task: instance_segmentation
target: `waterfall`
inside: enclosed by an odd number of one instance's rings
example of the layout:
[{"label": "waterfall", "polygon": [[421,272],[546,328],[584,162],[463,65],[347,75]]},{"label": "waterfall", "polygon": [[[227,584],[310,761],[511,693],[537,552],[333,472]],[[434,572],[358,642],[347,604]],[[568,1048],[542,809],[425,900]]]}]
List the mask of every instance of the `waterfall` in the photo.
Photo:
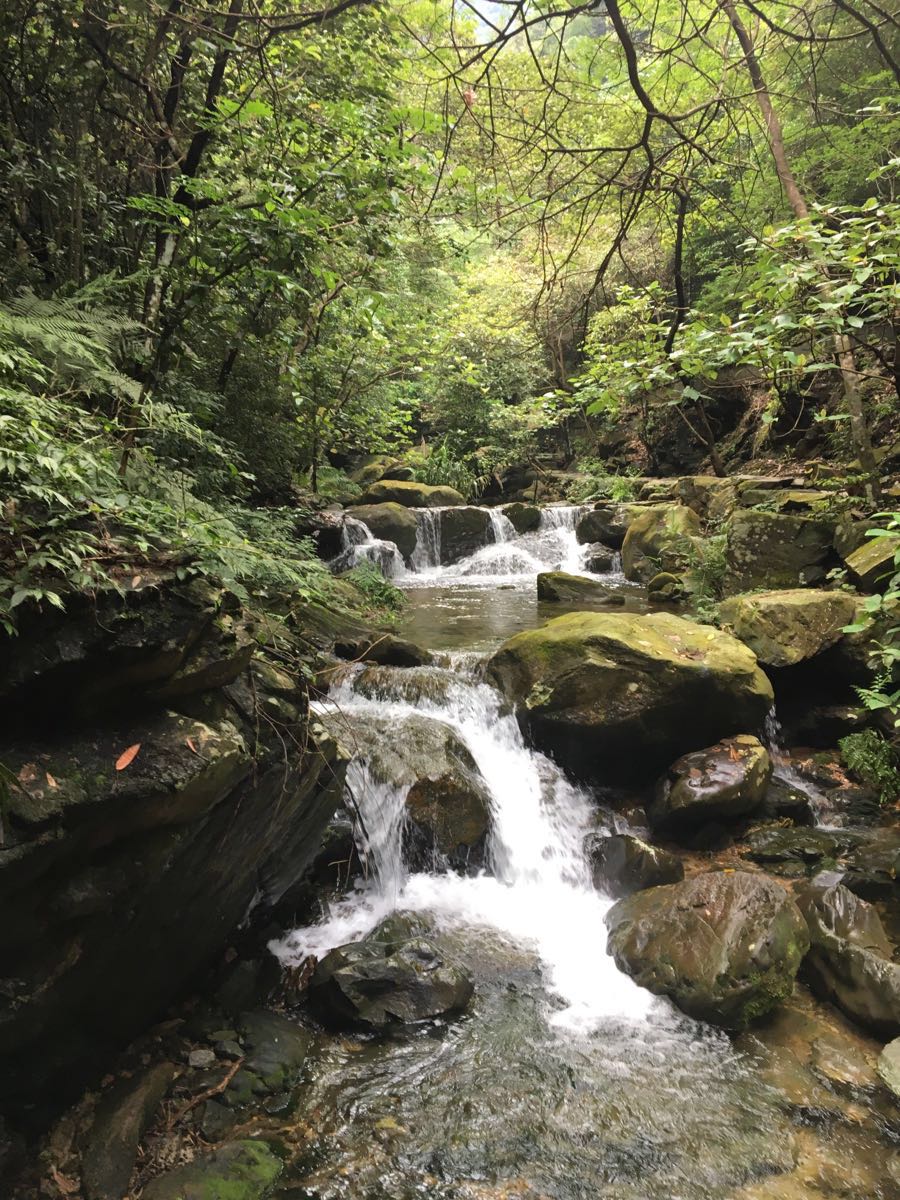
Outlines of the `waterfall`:
[{"label": "waterfall", "polygon": [[509,542],[516,537],[516,530],[509,518],[498,508],[488,509],[494,544]]},{"label": "waterfall", "polygon": [[416,509],[417,530],[416,543],[411,559],[411,565],[414,572],[420,572],[437,568],[441,566],[441,533],[442,509]]},{"label": "waterfall", "polygon": [[406,574],[406,568],[402,557],[395,543],[374,537],[366,524],[352,517],[345,516],[342,528],[342,549],[339,555],[329,564],[332,571],[338,573],[353,568],[363,561],[372,562],[387,578],[397,578]]},{"label": "waterfall", "polygon": [[763,741],[770,755],[773,765],[773,779],[807,796],[816,826],[823,828],[834,828],[825,819],[829,805],[826,796],[812,783],[804,778],[792,765],[783,743],[783,732],[774,704],[766,716],[764,726]]},{"label": "waterfall", "polygon": [[[426,912],[446,927],[482,926],[533,949],[539,955],[548,986],[562,1002],[552,1022],[587,1031],[609,1015],[640,1016],[653,1004],[652,997],[619,972],[602,948],[603,918],[611,902],[593,889],[584,841],[595,820],[590,796],[572,784],[552,761],[526,746],[518,725],[497,691],[473,677],[458,660],[451,669],[429,668],[362,670],[343,680],[317,708],[321,716],[354,724],[370,720],[399,722],[413,714],[447,724],[464,741],[489,789],[491,800],[490,858],[493,875],[405,874],[401,848],[405,788],[373,784],[363,765],[352,784],[365,829],[363,850],[376,858],[377,874],[367,887],[337,902],[323,925],[293,931],[272,949],[289,964],[363,935],[395,908]],[[585,936],[597,940],[596,952],[585,953]]]}]

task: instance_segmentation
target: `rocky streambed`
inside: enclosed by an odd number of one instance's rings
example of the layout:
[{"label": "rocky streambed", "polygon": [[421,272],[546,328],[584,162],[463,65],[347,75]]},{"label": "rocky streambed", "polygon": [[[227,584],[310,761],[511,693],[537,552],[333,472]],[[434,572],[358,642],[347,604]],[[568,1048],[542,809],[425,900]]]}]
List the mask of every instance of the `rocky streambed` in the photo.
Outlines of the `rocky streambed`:
[{"label": "rocky streambed", "polygon": [[[638,503],[488,510],[387,480],[344,523],[323,521],[320,534],[338,570],[365,557],[392,573],[410,602],[392,636],[360,631],[322,638],[340,652],[310,707],[247,616],[206,597],[181,638],[152,638],[141,622],[131,642],[109,614],[105,632],[58,644],[10,693],[10,740],[25,793],[6,819],[14,838],[0,862],[23,899],[14,980],[25,979],[33,933],[47,929],[30,988],[17,992],[5,1018],[12,1074],[5,1101],[14,1130],[54,1088],[61,1101],[91,1085],[28,1156],[11,1131],[3,1146],[21,1161],[15,1195],[321,1200],[416,1197],[671,1200],[900,1196],[897,1038],[900,1033],[896,817],[844,771],[833,746],[860,719],[852,686],[865,672],[865,635],[843,633],[861,598],[825,578],[844,554],[859,589],[872,585],[852,556],[870,548],[810,490],[772,481],[656,480]],[[703,588],[703,542],[723,528],[725,599],[717,626],[695,620]],[[159,746],[140,778],[107,768],[123,750]],[[79,711],[31,742],[36,715],[66,712],[76,696]],[[126,853],[144,869],[128,879]]]}]

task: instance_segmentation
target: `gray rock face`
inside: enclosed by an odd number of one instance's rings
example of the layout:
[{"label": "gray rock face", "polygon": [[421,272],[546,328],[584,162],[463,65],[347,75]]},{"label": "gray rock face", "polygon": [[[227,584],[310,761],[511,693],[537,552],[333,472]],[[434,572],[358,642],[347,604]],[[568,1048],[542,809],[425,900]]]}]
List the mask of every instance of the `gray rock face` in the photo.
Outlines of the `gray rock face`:
[{"label": "gray rock face", "polygon": [[733,597],[723,602],[718,610],[721,621],[732,629],[735,635],[753,650],[761,664],[777,668],[792,666],[814,657],[841,639],[843,628],[854,620],[858,597],[847,592],[806,589],[789,589]]},{"label": "gray rock face", "polygon": [[783,888],[763,877],[742,872],[711,872],[679,883],[647,889],[616,903],[607,915],[608,949],[619,967],[652,992],[669,996],[687,1014],[731,1029],[741,1029],[773,1009],[790,995],[798,968],[810,942],[803,916]]},{"label": "gray rock face", "polygon": [[655,830],[676,835],[679,830],[691,830],[711,820],[735,819],[754,811],[763,801],[772,771],[769,754],[756,737],[740,734],[707,749],[686,755],[676,761],[658,785],[655,797],[647,809],[648,819]]},{"label": "gray rock face", "polygon": [[601,543],[595,543],[587,545],[584,563],[585,569],[593,573],[602,575],[611,571],[615,563],[615,552]]},{"label": "gray rock face", "polygon": [[362,941],[340,947],[330,952],[319,964],[310,983],[309,998],[315,1013],[330,1025],[358,1027],[379,1033],[460,1012],[469,1004],[474,989],[470,977],[460,968],[449,961],[431,942],[420,936],[410,936],[410,929],[395,918],[390,918]]},{"label": "gray rock face", "polygon": [[824,581],[832,554],[833,524],[830,520],[748,509],[739,509],[732,513],[725,526],[727,571],[725,584],[730,592],[750,591],[758,587],[787,589],[818,584]]},{"label": "gray rock face", "polygon": [[811,948],[803,969],[815,990],[835,1003],[850,1016],[883,1035],[896,1036],[900,1031],[900,965],[892,961],[893,949],[875,909],[840,884],[822,888],[811,886],[797,899],[809,929]]},{"label": "gray rock face", "polygon": [[621,549],[629,525],[642,510],[642,506],[623,503],[600,504],[580,517],[576,526],[576,537],[579,543],[584,544],[597,542],[616,550]]},{"label": "gray rock face", "polygon": [[81,1180],[86,1200],[119,1200],[127,1192],[139,1145],[174,1077],[175,1069],[171,1063],[162,1063],[149,1068],[133,1078],[121,1080],[104,1093],[99,1102],[81,1154]]},{"label": "gray rock face", "polygon": [[685,751],[761,725],[772,702],[772,690],[751,652],[731,636],[670,614],[635,615],[626,613],[578,612],[552,620],[539,629],[516,635],[502,646],[488,663],[488,675],[514,705],[534,741],[570,770],[583,777],[647,780]]},{"label": "gray rock face", "polygon": [[[238,651],[255,640],[252,617],[217,594],[161,590],[100,600],[98,612],[71,610],[57,635],[49,625],[38,658],[29,632],[9,647],[8,696],[3,714],[0,759],[15,772],[21,786],[4,818],[5,843],[0,849],[0,1057],[0,1107],[10,1112],[52,1098],[62,1104],[90,1072],[100,1072],[105,1058],[152,1022],[217,955],[254,900],[271,906],[304,871],[339,800],[344,758],[325,732],[307,727],[303,686],[261,656],[248,668]],[[85,695],[84,709],[70,708],[66,725],[55,718],[58,703]],[[272,707],[279,713],[279,737],[256,714]],[[301,747],[310,733],[307,749],[285,762],[284,743]],[[180,713],[168,707],[177,693]]]},{"label": "gray rock face", "polygon": [[620,898],[648,888],[678,882],[684,878],[683,864],[677,856],[630,835],[613,835],[596,839],[591,848],[591,858],[594,886],[609,895]]}]

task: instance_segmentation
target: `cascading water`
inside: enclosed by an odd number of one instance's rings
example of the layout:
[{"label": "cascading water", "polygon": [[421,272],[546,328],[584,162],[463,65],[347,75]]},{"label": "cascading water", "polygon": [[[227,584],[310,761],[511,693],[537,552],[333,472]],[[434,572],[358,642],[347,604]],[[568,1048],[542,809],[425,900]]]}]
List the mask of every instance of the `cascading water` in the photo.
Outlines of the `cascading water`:
[{"label": "cascading water", "polygon": [[395,543],[374,537],[366,524],[352,517],[345,516],[342,527],[342,551],[330,565],[335,574],[350,569],[365,561],[374,564],[387,578],[399,578],[407,572],[401,555]]},{"label": "cascading water", "polygon": [[781,725],[777,717],[774,705],[767,715],[765,722],[763,739],[773,764],[773,778],[788,787],[804,794],[808,799],[810,808],[816,825],[822,828],[829,828],[833,827],[828,820],[828,801],[821,791],[809,781],[803,778],[793,766],[783,745]]},{"label": "cascading water", "polygon": [[417,530],[416,543],[411,559],[412,571],[419,573],[439,568],[441,561],[441,534],[442,508],[416,509]]}]

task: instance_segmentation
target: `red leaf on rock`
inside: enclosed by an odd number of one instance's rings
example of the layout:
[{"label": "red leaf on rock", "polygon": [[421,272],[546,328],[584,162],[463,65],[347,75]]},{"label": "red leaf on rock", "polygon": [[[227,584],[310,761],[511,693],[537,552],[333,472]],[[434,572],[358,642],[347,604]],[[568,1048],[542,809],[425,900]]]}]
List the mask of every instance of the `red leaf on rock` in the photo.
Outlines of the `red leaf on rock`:
[{"label": "red leaf on rock", "polygon": [[137,755],[141,747],[141,743],[136,743],[125,750],[117,759],[115,765],[115,769],[119,771],[123,770],[131,764]]}]

